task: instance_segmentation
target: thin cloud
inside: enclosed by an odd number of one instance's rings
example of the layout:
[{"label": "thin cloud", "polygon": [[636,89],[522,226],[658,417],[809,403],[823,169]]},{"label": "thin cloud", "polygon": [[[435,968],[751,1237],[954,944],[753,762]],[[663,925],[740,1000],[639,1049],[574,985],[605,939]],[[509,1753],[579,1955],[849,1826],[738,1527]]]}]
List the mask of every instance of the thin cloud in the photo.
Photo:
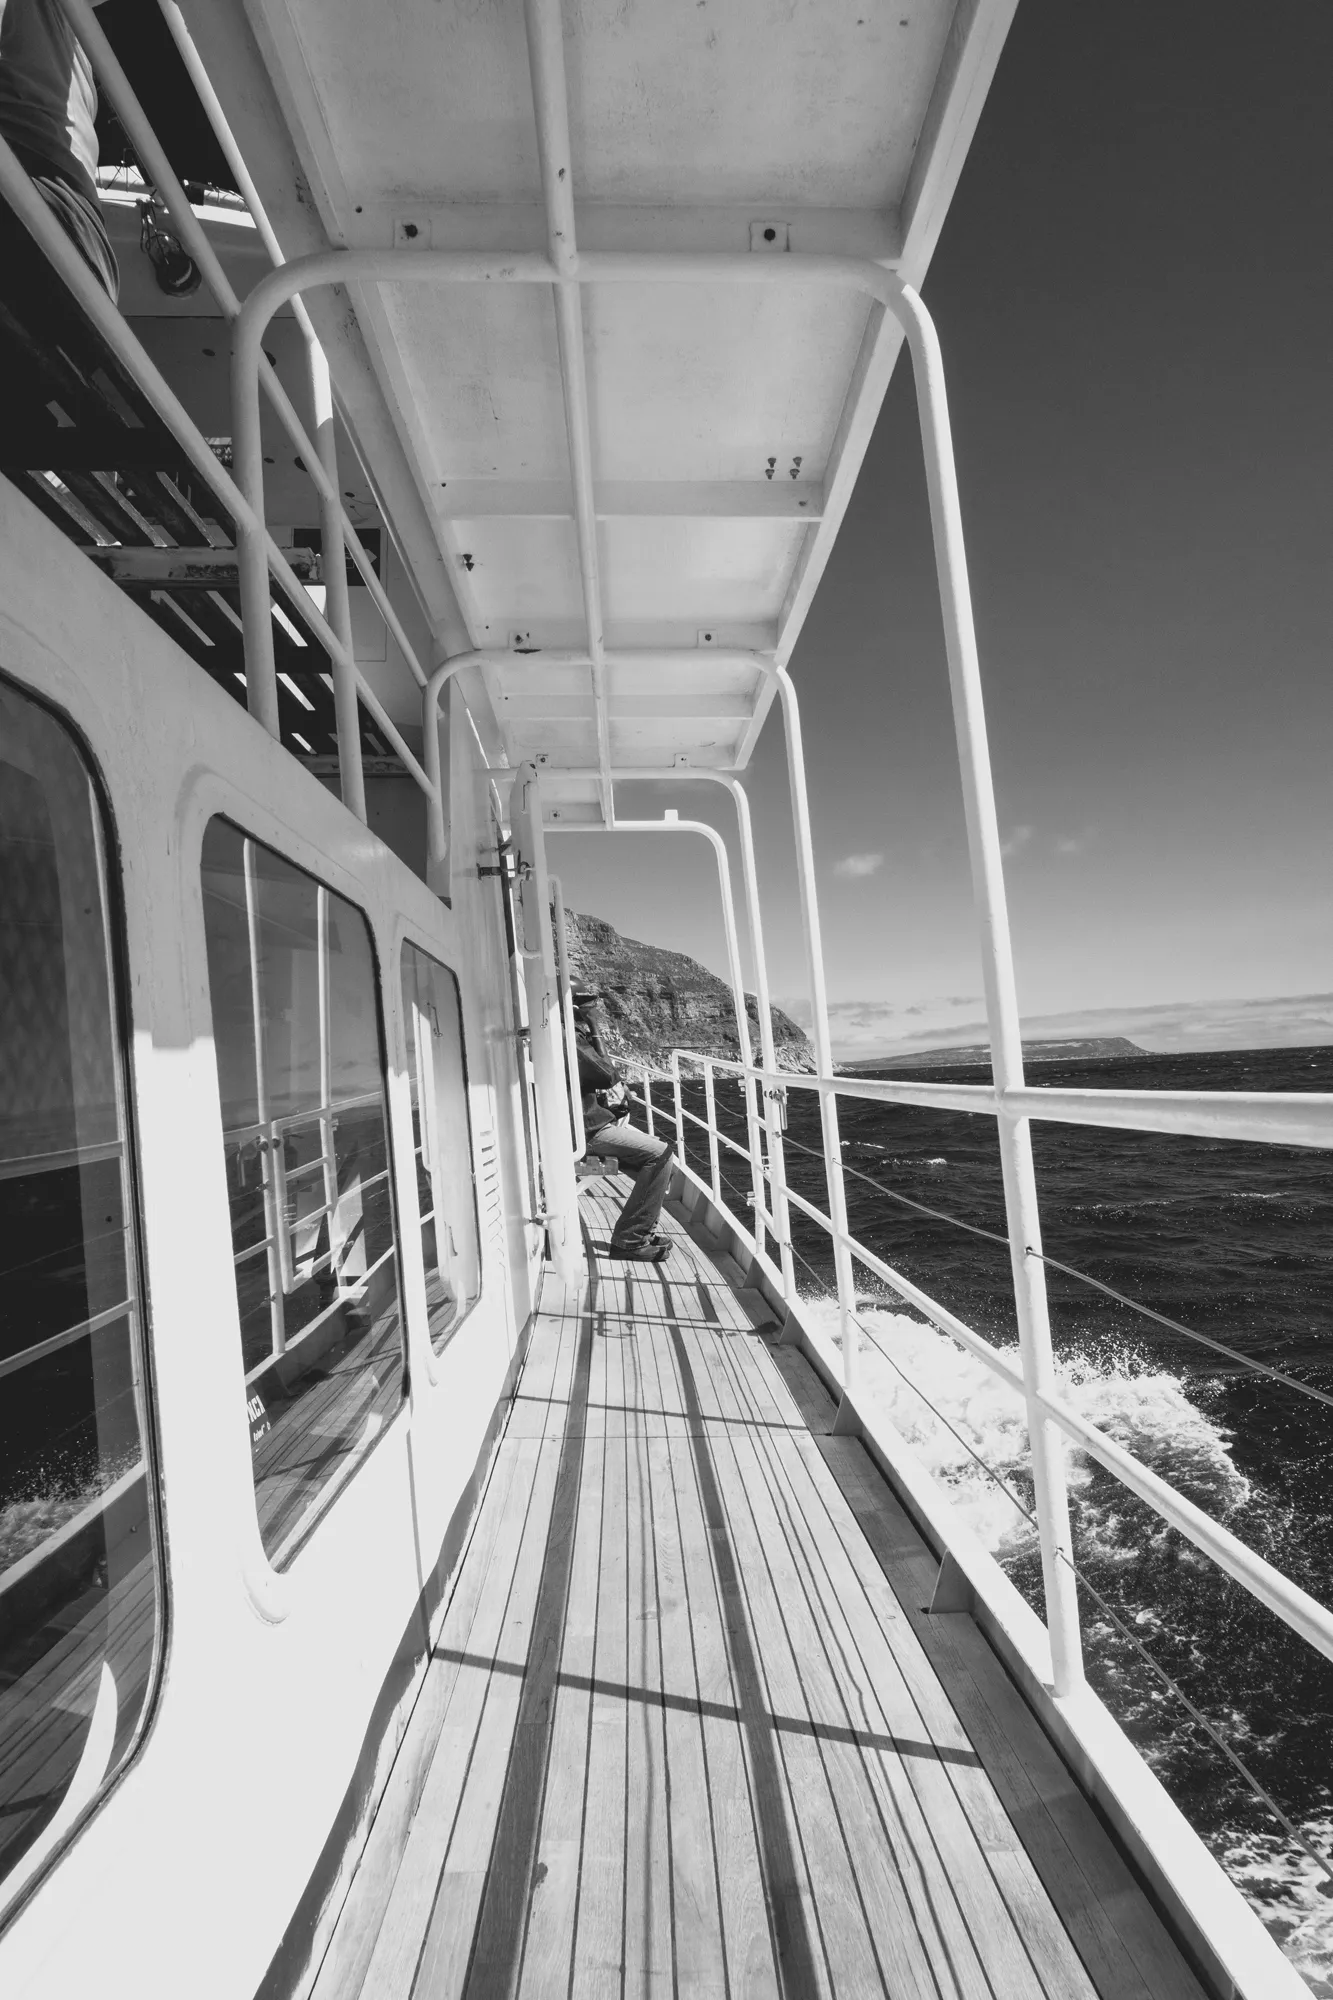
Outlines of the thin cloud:
[{"label": "thin cloud", "polygon": [[833,870],[834,875],[843,879],[862,879],[872,876],[882,867],[885,858],[882,852],[849,854],[835,862]]},{"label": "thin cloud", "polygon": [[1035,830],[1031,825],[1018,825],[1013,828],[1001,843],[1001,852],[1004,857],[1011,858],[1020,854],[1033,838]]}]

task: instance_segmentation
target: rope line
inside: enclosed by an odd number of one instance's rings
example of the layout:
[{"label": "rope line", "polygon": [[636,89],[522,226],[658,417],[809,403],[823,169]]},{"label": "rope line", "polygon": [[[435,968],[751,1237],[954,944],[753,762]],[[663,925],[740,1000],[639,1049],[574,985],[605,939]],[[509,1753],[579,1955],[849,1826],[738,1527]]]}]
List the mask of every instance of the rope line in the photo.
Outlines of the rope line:
[{"label": "rope line", "polygon": [[[1327,1406],[1333,1407],[1333,1395],[1252,1357],[1219,1340],[1182,1323],[1121,1292],[1081,1270],[1025,1244],[1025,1254],[1098,1291],[1137,1314],[1185,1338],[1211,1349],[1247,1370],[1269,1378]],[[911,1199],[845,1162],[843,1172],[858,1179],[896,1203],[1008,1249],[1008,1238]],[[783,1142],[822,1162],[823,1154],[786,1134]]]},{"label": "rope line", "polygon": [[[1294,1823],[1204,1712],[1193,1702],[1170,1673],[1127,1626],[1069,1555],[1057,1548],[1056,1553],[1109,1622],[1180,1703],[1249,1786],[1253,1793],[1293,1840],[1333,1883],[1333,1863],[1317,1850],[1303,1830]],[[889,1353],[870,1327],[853,1310],[850,1317],[873,1347],[1040,1536],[1040,1528],[1035,1514],[1008,1483],[985,1459]],[[801,1261],[830,1300],[837,1296],[802,1257]]]}]

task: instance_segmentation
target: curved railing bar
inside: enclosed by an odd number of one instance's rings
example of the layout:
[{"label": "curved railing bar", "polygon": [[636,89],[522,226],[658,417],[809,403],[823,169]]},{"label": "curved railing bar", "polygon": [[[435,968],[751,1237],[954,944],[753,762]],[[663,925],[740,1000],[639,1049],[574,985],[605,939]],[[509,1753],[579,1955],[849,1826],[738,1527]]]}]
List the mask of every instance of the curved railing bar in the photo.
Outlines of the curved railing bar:
[{"label": "curved railing bar", "polygon": [[[267,565],[290,602],[332,658],[342,659],[355,671],[355,663],[324,616],[318,612],[261,518],[255,515],[239,486],[219,463],[206,440],[48,208],[33,189],[28,175],[0,134],[0,193],[41,248],[44,256],[177,441],[196,473],[236,522],[261,541]],[[371,689],[357,676],[363,702],[418,784],[427,789],[426,774]]]},{"label": "curved railing bar", "polygon": [[[428,782],[428,880],[432,889],[441,890],[440,877],[447,859],[448,837],[444,811],[445,796],[439,747],[439,705],[444,689],[455,676],[470,669],[512,663],[517,656],[510,649],[480,648],[458,653],[437,664],[424,682],[422,701],[423,729],[423,756]],[[588,665],[588,649],[555,649],[539,654],[544,665]],[[491,771],[492,779],[514,776],[513,771]]]},{"label": "curved railing bar", "polygon": [[[629,820],[617,818],[611,828],[598,824],[555,822],[546,824],[545,831],[550,834],[581,833],[602,834],[632,832],[701,835],[712,847],[716,858],[732,996],[744,1072],[752,1069],[749,1031],[728,851],[722,835],[707,822],[674,818],[655,820]],[[758,1143],[758,1119],[752,1082],[745,1076],[743,1084],[757,1218],[766,1212],[762,1157]]]},{"label": "curved railing bar", "polygon": [[574,1159],[578,1161],[586,1155],[586,1135],[578,1070],[577,1042],[568,947],[566,916],[561,878],[548,869],[547,880],[553,907],[557,984],[562,1016]]},{"label": "curved railing bar", "polygon": [[[1044,1413],[1073,1441],[1257,1599],[1327,1658],[1333,1659],[1333,1613],[1070,1406],[1051,1389],[1040,1396]],[[849,1252],[895,1292],[960,1344],[1019,1395],[1025,1395],[1024,1371],[1002,1352],[850,1234],[845,1238]],[[827,1214],[792,1189],[789,1202],[830,1235],[833,1229]]]},{"label": "curved railing bar", "polygon": [[[337,473],[331,385],[327,361],[302,302],[297,299],[293,310],[306,347],[316,434],[313,444],[271,363],[261,355],[260,373],[276,414],[300,455],[319,497],[329,622],[341,645],[330,655],[340,747],[340,778],[345,801],[364,822],[366,815],[356,705],[359,678],[348,663],[354,651],[342,555],[349,548],[419,683],[425,676],[343,505]],[[158,193],[162,195],[178,234],[205,278],[225,318],[234,322],[241,309],[240,301],[116,55],[86,0],[59,0]],[[257,231],[275,265],[282,265],[282,253],[221,107],[174,0],[161,0],[163,13],[220,146],[233,167]],[[254,672],[247,657],[247,705],[271,734],[278,735],[276,683],[262,656]],[[268,659],[272,654],[271,623],[264,628]]]},{"label": "curved railing bar", "polygon": [[[864,1101],[994,1116],[1004,1113],[1038,1120],[1103,1128],[1321,1149],[1333,1148],[1333,1094],[1320,1092],[1200,1092],[1066,1088],[1033,1084],[1006,1090],[996,1085],[860,1078],[805,1072],[765,1071],[754,1069],[755,1079]],[[714,1066],[738,1071],[740,1065],[716,1056]]]}]

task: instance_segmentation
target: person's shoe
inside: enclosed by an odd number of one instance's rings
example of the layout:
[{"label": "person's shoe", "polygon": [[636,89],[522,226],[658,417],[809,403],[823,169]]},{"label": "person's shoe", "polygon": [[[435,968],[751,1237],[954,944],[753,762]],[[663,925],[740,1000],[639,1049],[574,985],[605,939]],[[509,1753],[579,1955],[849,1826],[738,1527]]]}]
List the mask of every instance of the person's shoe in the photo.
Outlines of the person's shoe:
[{"label": "person's shoe", "polygon": [[618,1246],[613,1241],[609,1247],[609,1255],[623,1260],[661,1263],[668,1256],[671,1247],[669,1239],[656,1235],[640,1245]]}]

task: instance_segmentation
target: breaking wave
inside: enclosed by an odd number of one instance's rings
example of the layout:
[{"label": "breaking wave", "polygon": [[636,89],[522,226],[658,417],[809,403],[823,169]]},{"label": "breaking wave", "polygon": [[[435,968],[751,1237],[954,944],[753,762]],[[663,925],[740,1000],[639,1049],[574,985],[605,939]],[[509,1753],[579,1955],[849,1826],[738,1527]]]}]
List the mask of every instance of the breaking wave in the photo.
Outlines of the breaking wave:
[{"label": "breaking wave", "polygon": [[[856,1311],[864,1333],[859,1352],[865,1393],[907,1440],[984,1545],[1002,1558],[1032,1546],[1036,1530],[990,1474],[996,1475],[1030,1507],[1031,1477],[1024,1406],[1010,1386],[936,1328],[876,1301],[863,1300]],[[1075,1355],[1056,1364],[1059,1393],[1072,1407],[1210,1513],[1225,1516],[1251,1499],[1252,1485],[1231,1460],[1228,1433],[1192,1401],[1179,1376],[1142,1362],[1128,1350],[1108,1356]],[[1103,1555],[1114,1556],[1124,1545],[1119,1509],[1084,1454],[1070,1452],[1069,1481],[1085,1548],[1090,1537]],[[805,1300],[806,1310],[835,1342],[838,1338],[838,1313],[832,1299]],[[1000,1350],[1017,1360],[1017,1349]]]},{"label": "breaking wave", "polygon": [[[944,1333],[877,1298],[858,1299],[862,1396],[893,1424],[946,1493],[968,1527],[1037,1602],[1036,1529],[1025,1514],[1033,1497],[1024,1407],[1017,1393]],[[1192,1397],[1185,1378],[1103,1338],[1095,1352],[1074,1353],[1057,1362],[1058,1392],[1070,1405],[1216,1519],[1246,1513],[1243,1539],[1251,1539],[1259,1520],[1278,1530],[1287,1518],[1282,1504],[1257,1488],[1233,1460],[1231,1432]],[[1333,1883],[1317,1863],[1246,1796],[1199,1827],[1211,1849],[1316,1994],[1333,2000]],[[1184,1708],[1146,1670],[1090,1600],[1084,1600],[1084,1629],[1092,1676],[1157,1774],[1179,1797],[1198,1773],[1201,1744]],[[1170,1581],[1167,1529],[1084,1455],[1071,1447],[1066,1467],[1079,1568],[1105,1594],[1117,1597],[1116,1578],[1159,1559],[1158,1584]],[[1197,1656],[1216,1655],[1215,1606],[1176,1593],[1127,1614],[1139,1640],[1153,1649],[1167,1636]],[[1259,1745],[1245,1714],[1227,1703],[1211,1705],[1214,1719],[1240,1754],[1250,1758]],[[803,1300],[803,1310],[836,1346],[839,1338],[836,1303],[824,1297]],[[1333,1851],[1333,1809],[1306,1818],[1302,1830],[1320,1852]]]},{"label": "breaking wave", "polygon": [[[1248,1830],[1236,1833],[1220,1851],[1219,1858],[1314,1993],[1322,2000],[1333,1994],[1333,1884],[1316,1862],[1285,1835]],[[1302,1830],[1320,1852],[1333,1852],[1333,1814],[1307,1820]]]}]

